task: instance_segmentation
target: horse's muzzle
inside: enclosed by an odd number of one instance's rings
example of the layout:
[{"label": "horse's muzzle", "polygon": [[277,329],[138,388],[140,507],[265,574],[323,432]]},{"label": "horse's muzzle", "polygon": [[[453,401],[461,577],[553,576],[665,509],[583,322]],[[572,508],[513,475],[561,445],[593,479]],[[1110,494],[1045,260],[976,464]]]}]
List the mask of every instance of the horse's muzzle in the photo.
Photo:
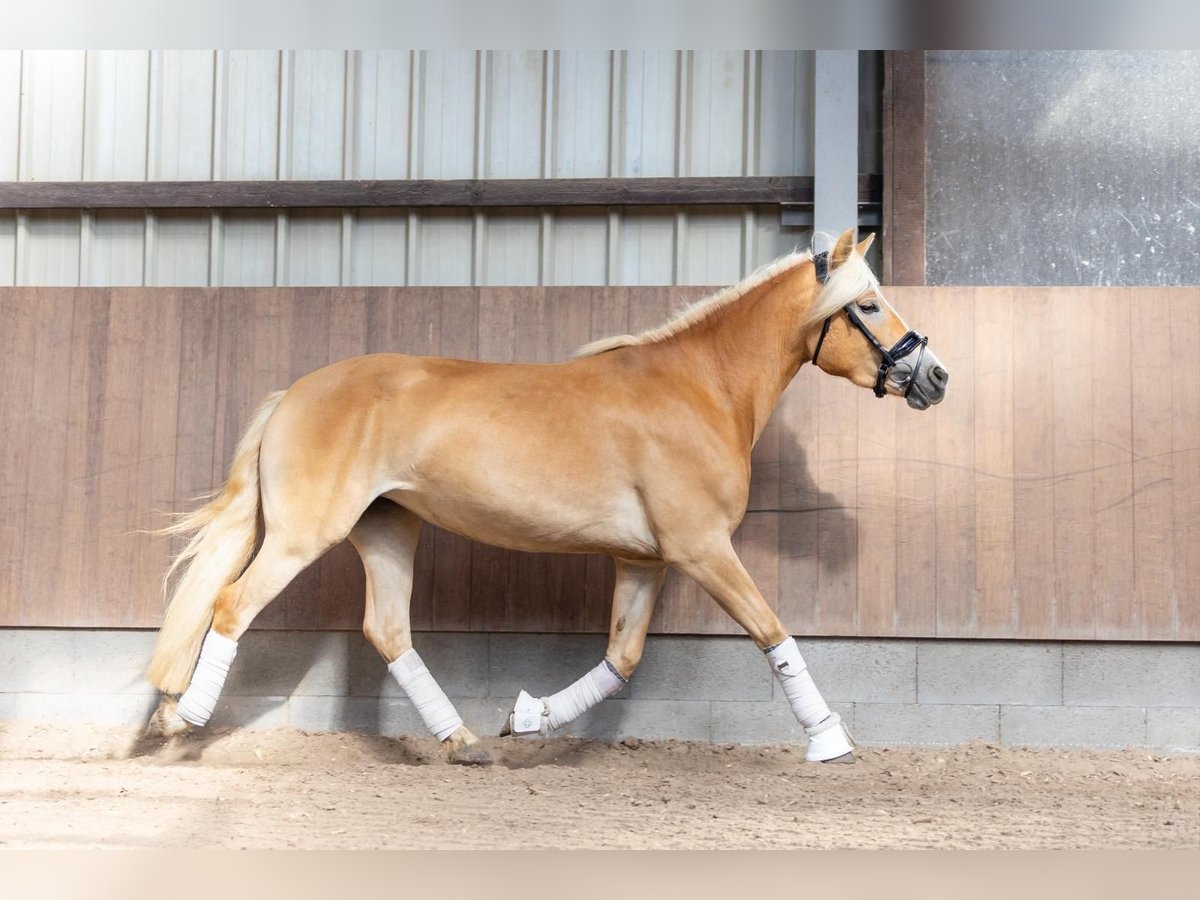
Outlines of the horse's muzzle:
[{"label": "horse's muzzle", "polygon": [[935,357],[927,360],[912,377],[912,383],[905,398],[912,409],[925,410],[941,402],[944,398],[949,378],[948,372]]}]

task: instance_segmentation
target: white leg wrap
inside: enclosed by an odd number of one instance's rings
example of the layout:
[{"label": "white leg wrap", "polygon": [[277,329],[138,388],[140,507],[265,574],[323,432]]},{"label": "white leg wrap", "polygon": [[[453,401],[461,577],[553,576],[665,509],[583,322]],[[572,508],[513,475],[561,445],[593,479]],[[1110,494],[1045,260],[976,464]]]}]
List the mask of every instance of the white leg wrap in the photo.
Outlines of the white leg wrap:
[{"label": "white leg wrap", "polygon": [[412,701],[425,724],[439,740],[445,740],[464,724],[462,720],[445,694],[436,682],[415,650],[411,648],[390,664],[388,670]]},{"label": "white leg wrap", "polygon": [[573,721],[587,710],[620,691],[626,682],[607,660],[603,661],[578,680],[563,690],[537,701],[524,691],[520,692],[511,721],[511,730],[516,734],[537,732],[547,734]]},{"label": "white leg wrap", "polygon": [[205,637],[199,658],[188,688],[180,698],[176,708],[178,716],[192,725],[205,726],[211,716],[224,685],[231,664],[237,653],[237,642],[223,636],[210,629]]},{"label": "white leg wrap", "polygon": [[784,642],[766,651],[768,660],[798,721],[805,727],[809,740],[806,758],[811,761],[833,759],[852,751],[853,745],[839,716],[831,712],[812,679],[793,637],[789,636]]}]

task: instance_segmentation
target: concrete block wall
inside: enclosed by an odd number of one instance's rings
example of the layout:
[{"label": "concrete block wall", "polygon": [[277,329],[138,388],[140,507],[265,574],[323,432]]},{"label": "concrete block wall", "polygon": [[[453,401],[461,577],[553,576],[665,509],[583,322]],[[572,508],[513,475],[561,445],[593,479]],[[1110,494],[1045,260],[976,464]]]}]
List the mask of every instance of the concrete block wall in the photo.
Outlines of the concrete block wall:
[{"label": "concrete block wall", "polygon": [[[1141,748],[1164,753],[1200,754],[1200,648],[1193,644],[1128,644],[841,638],[800,639],[800,647],[821,690],[863,745],[947,746],[977,740],[1004,745],[1036,747]],[[574,723],[566,733],[605,740],[670,738],[750,743],[803,742],[804,737],[760,653],[746,637],[655,636],[649,639],[642,665],[627,688]],[[382,661],[359,633],[256,631],[244,638],[212,725],[361,731],[389,735],[426,733],[413,707],[390,678]],[[156,701],[153,689],[141,676],[155,636],[149,631],[2,629],[0,633],[0,722],[22,720],[116,724],[142,724]],[[478,734],[496,733],[521,688],[541,696],[565,687],[601,659],[606,645],[603,636],[424,633],[415,636],[416,647],[467,723]]]}]

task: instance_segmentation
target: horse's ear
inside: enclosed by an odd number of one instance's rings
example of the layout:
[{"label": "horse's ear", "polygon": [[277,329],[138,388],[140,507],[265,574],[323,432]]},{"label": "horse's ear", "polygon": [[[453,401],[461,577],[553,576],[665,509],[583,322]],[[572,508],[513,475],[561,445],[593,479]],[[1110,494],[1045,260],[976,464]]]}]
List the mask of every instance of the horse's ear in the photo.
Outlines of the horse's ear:
[{"label": "horse's ear", "polygon": [[849,259],[854,250],[856,233],[855,229],[851,228],[841,234],[829,254],[830,269],[834,269]]},{"label": "horse's ear", "polygon": [[875,239],[875,233],[871,231],[855,248],[855,252],[860,256],[864,257]]}]

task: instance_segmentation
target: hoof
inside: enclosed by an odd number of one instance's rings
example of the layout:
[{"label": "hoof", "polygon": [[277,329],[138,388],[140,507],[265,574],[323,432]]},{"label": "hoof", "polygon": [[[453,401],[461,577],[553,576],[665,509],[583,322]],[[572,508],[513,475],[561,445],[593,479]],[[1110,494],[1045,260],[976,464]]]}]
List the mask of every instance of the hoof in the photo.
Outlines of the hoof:
[{"label": "hoof", "polygon": [[153,741],[171,738],[186,734],[192,730],[192,726],[180,717],[176,711],[177,700],[170,697],[163,697],[148,723],[142,739]]},{"label": "hoof", "polygon": [[448,761],[453,764],[472,766],[487,766],[493,764],[493,759],[486,749],[477,744],[473,744],[457,748],[451,751],[448,756]]},{"label": "hoof", "polygon": [[822,760],[822,764],[853,764],[857,761],[853,752],[848,752],[832,759]]}]

